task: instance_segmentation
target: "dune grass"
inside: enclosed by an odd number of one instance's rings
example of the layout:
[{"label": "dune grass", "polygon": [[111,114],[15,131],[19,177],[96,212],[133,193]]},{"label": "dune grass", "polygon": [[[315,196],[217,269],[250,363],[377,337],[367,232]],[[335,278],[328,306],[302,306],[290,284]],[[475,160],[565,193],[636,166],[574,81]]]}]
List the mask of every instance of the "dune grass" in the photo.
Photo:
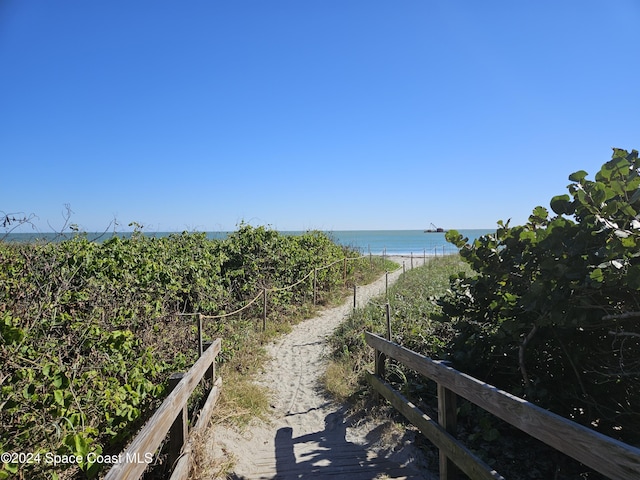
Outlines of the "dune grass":
[{"label": "dune grass", "polygon": [[[457,255],[443,257],[433,258],[425,265],[408,271],[389,289],[387,298],[383,295],[372,300],[363,308],[356,310],[335,332],[329,340],[331,351],[331,360],[324,379],[325,388],[338,399],[356,398],[361,393],[365,393],[368,388],[364,381],[364,370],[373,368],[373,350],[365,344],[363,332],[367,331],[386,336],[386,302],[390,305],[392,340],[421,353],[438,359],[444,353],[444,349],[454,333],[452,324],[442,317],[441,308],[438,304],[438,298],[447,292],[450,276],[468,268]],[[397,376],[407,376],[397,368]]]}]

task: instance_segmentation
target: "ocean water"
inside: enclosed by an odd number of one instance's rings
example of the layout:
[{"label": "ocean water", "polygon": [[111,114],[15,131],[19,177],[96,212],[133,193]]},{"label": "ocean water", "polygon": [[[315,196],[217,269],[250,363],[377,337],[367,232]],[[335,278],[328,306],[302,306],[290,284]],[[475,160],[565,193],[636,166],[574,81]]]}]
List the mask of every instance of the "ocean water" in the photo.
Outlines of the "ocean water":
[{"label": "ocean water", "polygon": [[[337,243],[358,249],[361,253],[366,254],[380,255],[385,253],[389,255],[425,255],[429,256],[456,253],[459,249],[446,241],[444,232],[426,232],[422,230],[372,230],[368,231],[343,231],[327,232]],[[470,242],[482,235],[496,231],[488,229],[462,229],[458,232],[469,238]]]},{"label": "ocean water", "polygon": [[[370,253],[374,255],[425,255],[430,256],[457,253],[457,248],[445,240],[445,232],[426,232],[422,230],[346,230],[344,231],[330,231],[326,232],[336,243],[356,249],[365,255]],[[73,234],[68,235],[33,233],[13,233],[5,236],[4,241],[28,242],[37,240],[50,241],[57,241],[71,238]],[[495,232],[495,229],[459,229],[460,233],[471,241],[485,234]],[[86,233],[88,240],[103,241],[113,236],[113,233]],[[213,239],[224,239],[230,232],[207,232],[207,237]],[[144,233],[153,237],[164,237],[170,235],[170,232]],[[303,232],[283,231],[282,234],[295,235]],[[121,237],[129,237],[132,233],[126,232],[116,234]]]}]

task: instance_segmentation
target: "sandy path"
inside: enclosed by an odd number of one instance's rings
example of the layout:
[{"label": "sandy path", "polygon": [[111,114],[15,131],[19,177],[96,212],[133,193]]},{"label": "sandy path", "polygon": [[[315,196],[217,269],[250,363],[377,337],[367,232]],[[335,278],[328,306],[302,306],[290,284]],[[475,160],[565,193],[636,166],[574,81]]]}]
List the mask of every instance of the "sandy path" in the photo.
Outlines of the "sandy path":
[{"label": "sandy path", "polygon": [[[339,478],[347,477],[351,480],[382,478],[435,478],[419,467],[418,455],[410,445],[412,433],[398,434],[384,442],[380,442],[380,434],[385,426],[369,422],[360,422],[347,418],[344,407],[331,401],[321,390],[319,383],[327,352],[326,339],[349,314],[354,306],[352,297],[340,306],[322,311],[318,316],[296,325],[290,333],[267,347],[271,360],[257,381],[272,392],[273,415],[268,423],[257,422],[242,432],[218,426],[211,430],[208,448],[214,458],[233,457],[236,463],[232,478],[240,479]],[[362,306],[371,298],[384,293],[386,280],[383,275],[379,280],[367,286],[357,287],[357,306]],[[389,286],[396,281],[404,269],[400,268],[388,275]],[[410,258],[391,257],[401,265],[405,261],[406,270],[410,268]],[[423,258],[413,258],[414,267],[422,264]]]}]

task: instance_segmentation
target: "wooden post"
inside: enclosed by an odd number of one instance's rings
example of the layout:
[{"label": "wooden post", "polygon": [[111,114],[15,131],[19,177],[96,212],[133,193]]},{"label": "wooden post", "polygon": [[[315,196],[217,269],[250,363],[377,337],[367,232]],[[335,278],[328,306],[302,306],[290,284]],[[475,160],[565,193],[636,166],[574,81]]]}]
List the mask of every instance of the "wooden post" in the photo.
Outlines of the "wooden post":
[{"label": "wooden post", "polygon": [[347,273],[347,261],[346,256],[343,261],[344,265],[343,266],[343,281],[346,285]]},{"label": "wooden post", "polygon": [[388,298],[388,276],[389,272],[387,270],[385,273],[385,298]]},{"label": "wooden post", "polygon": [[[385,355],[381,351],[376,349],[373,353],[374,355],[373,359],[374,359],[373,373],[374,373],[381,378],[384,378],[384,369]],[[373,395],[373,401],[377,404],[381,403],[383,398],[377,390],[374,390]]]},{"label": "wooden post", "polygon": [[356,302],[357,298],[357,287],[355,283],[354,282],[353,289],[353,308],[355,311],[357,304]]},{"label": "wooden post", "polygon": [[426,263],[426,249],[427,248],[423,249],[423,265],[427,264]]},{"label": "wooden post", "polygon": [[411,269],[415,268],[414,267],[413,260],[413,252],[411,252],[410,261]]},{"label": "wooden post", "polygon": [[[386,361],[386,355],[380,351],[376,349],[374,358],[375,362],[375,374],[379,376],[381,379],[385,379]],[[387,334],[387,340],[390,340],[391,333],[390,320],[390,306],[388,302],[386,304]],[[380,396],[376,391],[375,398],[378,403],[380,400]]]},{"label": "wooden post", "polygon": [[[438,383],[437,387],[438,405],[438,423],[452,436],[456,437],[457,423],[456,409],[457,397],[455,393]],[[439,462],[440,480],[457,480],[459,470],[451,460],[440,449],[439,458]]]},{"label": "wooden post", "polygon": [[[215,379],[215,358],[206,371],[203,376],[205,382],[208,382],[208,385],[212,386]],[[208,341],[203,343],[203,351],[206,351],[214,342]]]},{"label": "wooden post", "polygon": [[390,305],[388,301],[386,304],[386,311],[387,331],[387,337],[386,335],[387,340],[391,341],[391,324]]},{"label": "wooden post", "polygon": [[[383,379],[385,378],[385,373],[386,355],[380,351],[376,349],[375,352],[375,358],[374,356],[375,363],[374,367],[376,375]],[[380,395],[376,392],[375,398],[377,402],[380,401]]]},{"label": "wooden post", "polygon": [[[169,457],[169,464],[173,466],[180,456],[182,448],[188,438],[188,413],[186,401],[183,408],[174,421],[169,431],[169,449],[168,453]],[[173,390],[184,377],[184,373],[173,373],[169,379],[169,393]]]},{"label": "wooden post", "polygon": [[316,305],[317,303],[317,269],[318,268],[314,269],[313,286],[313,304]]},{"label": "wooden post", "polygon": [[263,331],[266,331],[266,327],[267,309],[267,289],[265,288],[263,292]]},{"label": "wooden post", "polygon": [[198,313],[197,317],[197,321],[198,341],[198,357],[201,357],[203,353],[203,315]]},{"label": "wooden post", "polygon": [[405,262],[403,259],[403,275],[406,271]]}]

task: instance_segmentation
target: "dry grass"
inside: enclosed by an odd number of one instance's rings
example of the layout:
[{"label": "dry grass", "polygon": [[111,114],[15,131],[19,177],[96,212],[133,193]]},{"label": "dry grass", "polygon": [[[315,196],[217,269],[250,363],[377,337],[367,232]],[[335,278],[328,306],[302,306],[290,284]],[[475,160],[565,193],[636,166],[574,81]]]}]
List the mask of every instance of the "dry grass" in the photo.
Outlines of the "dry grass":
[{"label": "dry grass", "polygon": [[[239,427],[244,427],[253,419],[265,419],[269,408],[269,395],[267,390],[263,387],[259,386],[254,383],[252,375],[246,375],[231,371],[227,371],[226,376],[223,376],[224,384],[219,401],[212,417],[212,424],[218,424],[233,425]],[[225,375],[225,371],[221,374]]]},{"label": "dry grass", "polygon": [[216,429],[221,426],[232,426],[243,429],[254,419],[265,419],[269,408],[269,398],[268,391],[254,383],[254,375],[240,372],[228,366],[219,370],[220,375],[223,379],[223,387],[208,427],[198,438],[194,438],[194,460],[190,479],[197,480],[225,479],[232,470],[236,461],[235,457],[229,452],[222,450],[213,454],[215,447],[212,440],[215,436]]},{"label": "dry grass", "polygon": [[331,360],[327,366],[326,370],[322,376],[321,381],[324,387],[334,398],[338,402],[343,403],[349,400],[357,390],[359,382],[358,376],[354,371],[350,362],[343,360]]},{"label": "dry grass", "polygon": [[190,478],[194,480],[203,480],[222,479],[227,477],[228,473],[232,470],[235,460],[232,455],[227,455],[212,459],[209,450],[211,447],[209,428],[205,431],[193,437],[193,447],[192,468]]}]

